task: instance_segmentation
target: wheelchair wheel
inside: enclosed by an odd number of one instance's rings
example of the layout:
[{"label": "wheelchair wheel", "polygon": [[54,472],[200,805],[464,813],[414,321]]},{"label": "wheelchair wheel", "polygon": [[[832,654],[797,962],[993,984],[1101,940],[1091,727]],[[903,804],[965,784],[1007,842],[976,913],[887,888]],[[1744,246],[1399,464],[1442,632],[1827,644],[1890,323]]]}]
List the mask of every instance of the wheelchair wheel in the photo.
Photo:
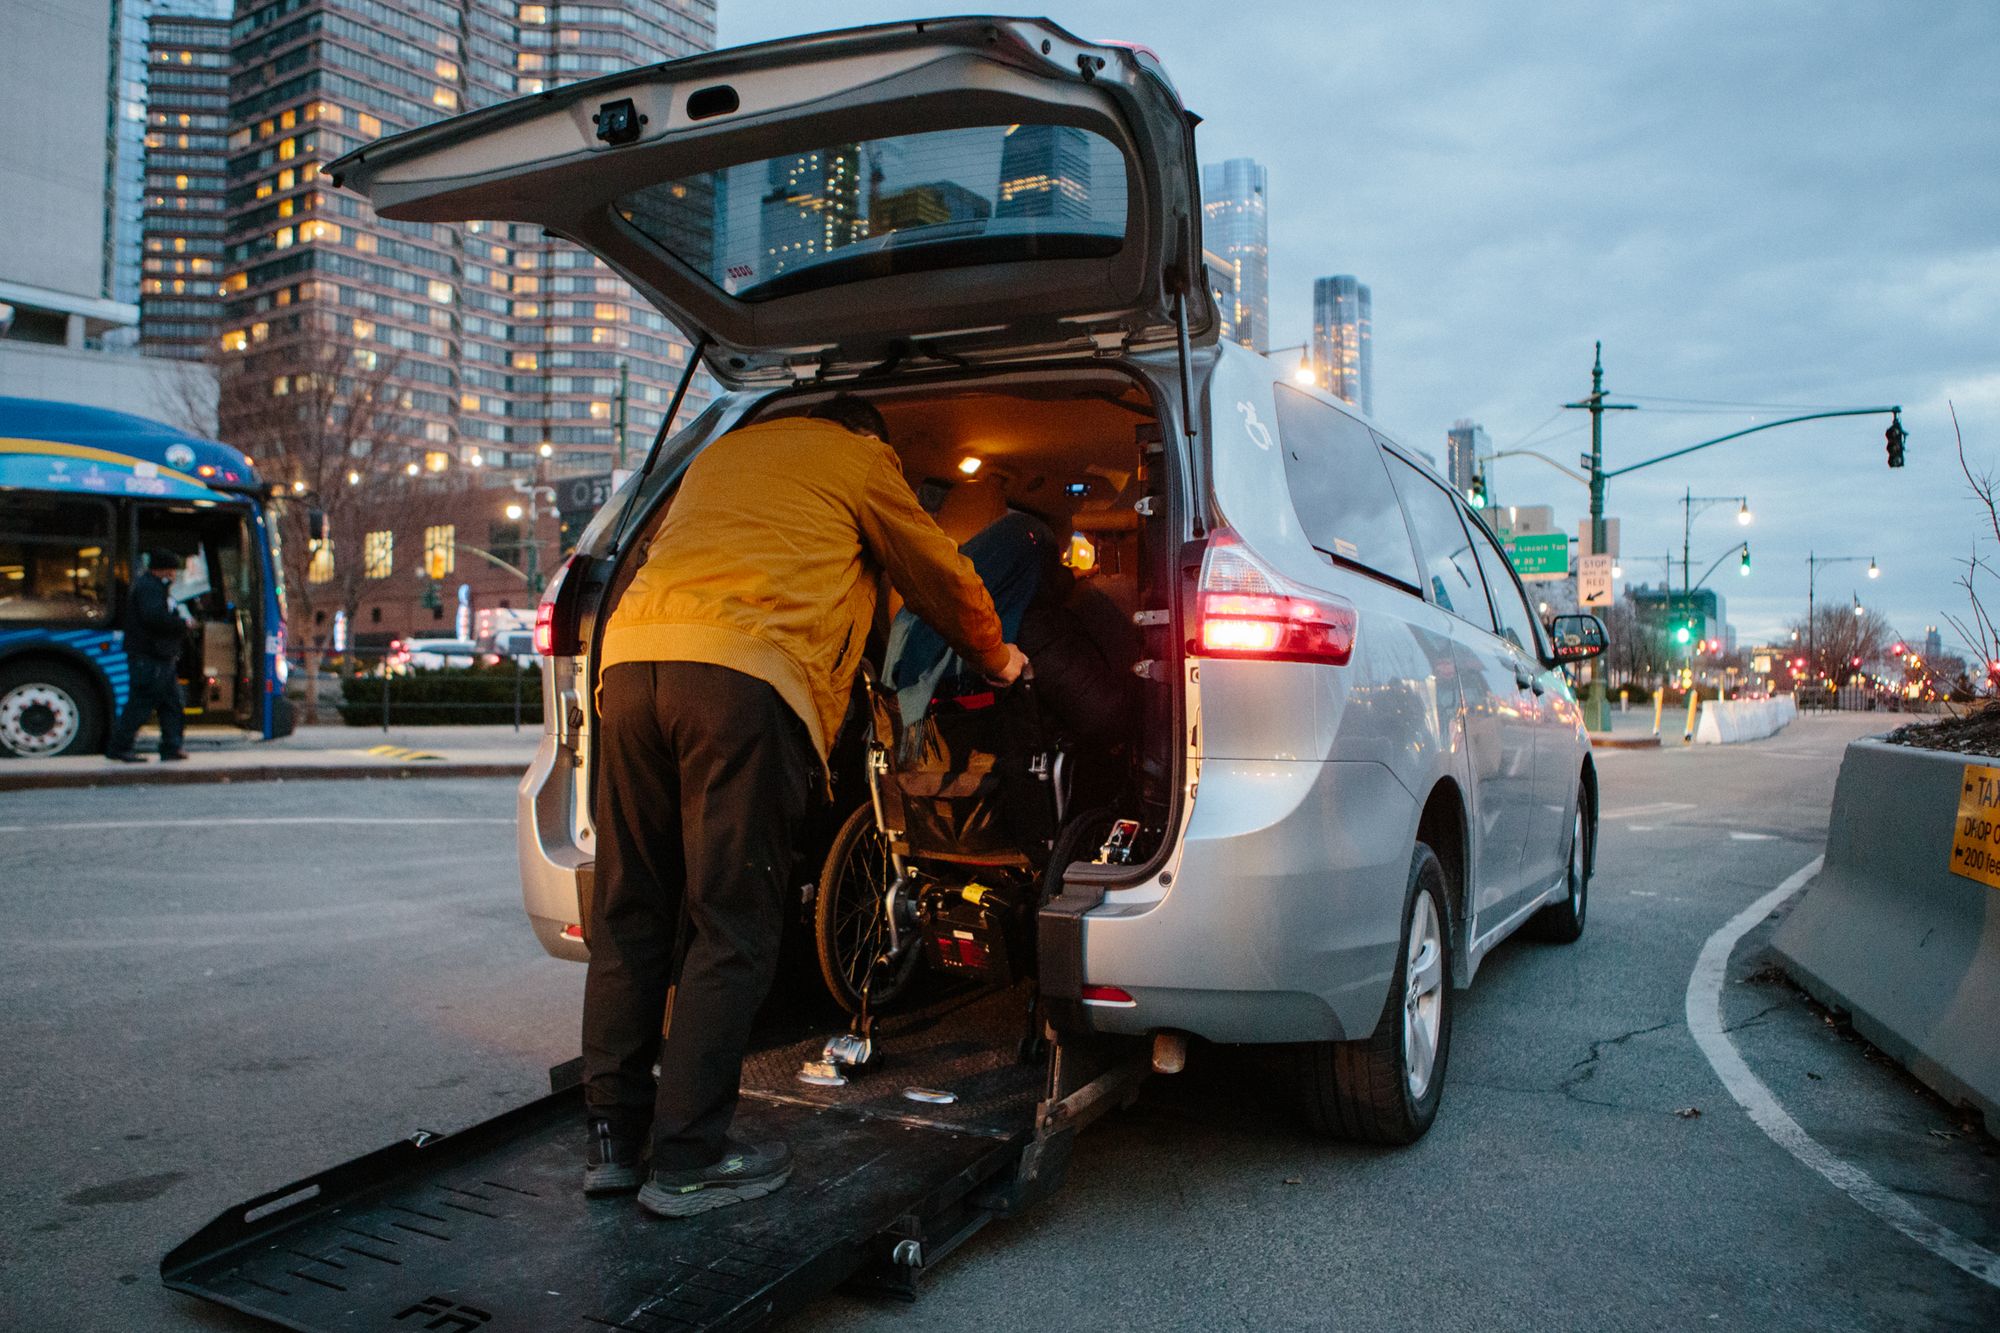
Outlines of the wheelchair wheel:
[{"label": "wheelchair wheel", "polygon": [[863,982],[874,968],[869,1007],[878,1011],[893,1002],[907,986],[916,969],[922,948],[914,939],[893,969],[884,971],[876,966],[889,940],[884,898],[896,875],[885,840],[876,824],[872,806],[865,804],[848,816],[832,844],[819,879],[814,911],[815,938],[822,975],[831,996],[849,1013],[859,1012]]}]

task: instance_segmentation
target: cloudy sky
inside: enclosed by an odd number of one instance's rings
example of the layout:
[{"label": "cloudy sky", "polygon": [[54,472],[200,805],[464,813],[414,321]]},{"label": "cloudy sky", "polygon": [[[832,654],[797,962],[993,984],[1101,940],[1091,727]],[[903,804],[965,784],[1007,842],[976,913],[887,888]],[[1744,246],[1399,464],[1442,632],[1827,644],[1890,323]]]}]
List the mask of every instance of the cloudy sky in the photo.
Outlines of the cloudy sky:
[{"label": "cloudy sky", "polygon": [[[1606,416],[1610,468],[1802,409],[1901,403],[1910,439],[1906,469],[1886,469],[1881,418],[1814,423],[1769,432],[1611,483],[1609,513],[1622,518],[1626,578],[1659,581],[1664,556],[1681,548],[1681,492],[1750,497],[1754,575],[1717,574],[1740,634],[1758,639],[1805,612],[1808,552],[1877,556],[1883,574],[1871,583],[1860,564],[1821,569],[1821,600],[1859,596],[1912,638],[1965,604],[1955,582],[1983,527],[1957,469],[1948,399],[1976,462],[2000,469],[2000,3],[1946,3],[1478,4],[1053,0],[1044,11],[1079,35],[1139,41],[1157,50],[1201,125],[1202,160],[1252,155],[1270,169],[1273,341],[1305,341],[1315,276],[1353,272],[1373,287],[1375,412],[1390,434],[1442,457],[1445,429],[1462,415],[1485,424],[1497,447],[1535,447],[1571,466],[1588,446],[1587,417],[1558,409],[1588,392],[1593,339],[1604,340],[1608,389],[1643,410]],[[965,11],[917,3],[720,0],[722,42],[730,44],[849,24]],[[1530,459],[1513,459],[1489,472],[1503,503],[1551,503],[1571,529],[1588,509],[1583,487]],[[1696,518],[1696,572],[1741,537],[1730,508]]]}]

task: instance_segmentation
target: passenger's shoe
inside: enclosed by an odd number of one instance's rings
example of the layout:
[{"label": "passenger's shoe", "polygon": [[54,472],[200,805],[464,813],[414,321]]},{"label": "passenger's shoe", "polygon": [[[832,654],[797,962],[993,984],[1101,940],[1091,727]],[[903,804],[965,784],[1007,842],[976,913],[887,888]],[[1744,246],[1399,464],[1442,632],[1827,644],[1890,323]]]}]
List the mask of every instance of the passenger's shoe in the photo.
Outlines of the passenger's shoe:
[{"label": "passenger's shoe", "polygon": [[655,1169],[639,1192],[639,1202],[647,1211],[664,1218],[687,1217],[763,1197],[785,1185],[793,1169],[790,1149],[781,1142],[753,1145],[730,1143],[719,1161],[706,1167],[673,1171]]},{"label": "passenger's shoe", "polygon": [[111,752],[106,754],[106,760],[130,764],[142,764],[146,762],[143,757],[131,751]]},{"label": "passenger's shoe", "polygon": [[187,760],[190,756],[184,749],[171,752],[163,752],[160,757],[163,762]]},{"label": "passenger's shoe", "polygon": [[623,1137],[615,1133],[609,1120],[593,1119],[588,1126],[584,1190],[587,1195],[599,1196],[630,1192],[639,1188],[643,1180],[643,1141],[637,1137]]}]

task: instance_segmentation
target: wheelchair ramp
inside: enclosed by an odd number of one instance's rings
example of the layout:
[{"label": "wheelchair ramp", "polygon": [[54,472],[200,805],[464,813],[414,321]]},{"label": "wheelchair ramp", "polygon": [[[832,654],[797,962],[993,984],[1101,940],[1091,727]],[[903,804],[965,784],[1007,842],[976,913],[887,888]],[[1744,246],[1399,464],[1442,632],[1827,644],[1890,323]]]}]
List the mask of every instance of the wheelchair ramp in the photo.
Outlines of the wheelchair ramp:
[{"label": "wheelchair ramp", "polygon": [[[884,1024],[882,1065],[843,1089],[820,1089],[796,1082],[798,1063],[818,1050],[818,1036],[773,1047],[751,1060],[737,1133],[786,1139],[797,1161],[790,1184],[767,1198],[691,1219],[663,1222],[643,1213],[630,1197],[590,1200],[580,1193],[581,1089],[570,1088],[459,1133],[406,1140],[231,1209],[162,1260],[164,1284],[288,1328],[318,1330],[559,1330],[646,1333],[748,1328],[794,1310],[856,1275],[907,1291],[917,1248],[932,1263],[987,1219],[967,1196],[1020,1159],[1044,1072],[1013,1058],[1022,1022],[1011,994],[942,1001]],[[960,1094],[951,1105],[920,1104],[901,1095],[911,1085]]]}]

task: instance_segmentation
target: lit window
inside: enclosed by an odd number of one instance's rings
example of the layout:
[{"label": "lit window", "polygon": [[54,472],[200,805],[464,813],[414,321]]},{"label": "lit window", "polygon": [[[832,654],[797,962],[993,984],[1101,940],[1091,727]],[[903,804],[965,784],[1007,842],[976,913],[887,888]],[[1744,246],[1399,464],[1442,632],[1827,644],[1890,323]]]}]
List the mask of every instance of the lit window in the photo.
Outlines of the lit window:
[{"label": "lit window", "polygon": [[279,116],[279,127],[283,129],[289,129],[296,126],[298,118],[296,109],[288,109]]},{"label": "lit window", "polygon": [[442,578],[455,570],[455,525],[447,524],[427,527],[424,533],[424,563],[426,572],[433,578]]},{"label": "lit window", "polygon": [[249,335],[252,342],[263,342],[269,337],[269,323],[259,321],[250,326]]},{"label": "lit window", "polygon": [[351,355],[353,363],[364,370],[372,370],[376,368],[378,363],[378,355],[374,349],[357,347],[353,350]]},{"label": "lit window", "polygon": [[511,359],[512,368],[519,369],[532,370],[538,368],[538,355],[532,351],[515,352]]},{"label": "lit window", "polygon": [[177,235],[174,239],[174,249],[176,253],[180,253],[185,252],[187,238]]},{"label": "lit window", "polygon": [[600,400],[595,400],[589,403],[589,416],[595,420],[608,420],[610,416],[610,403]]},{"label": "lit window", "polygon": [[440,59],[435,62],[435,73],[438,78],[448,80],[457,80],[459,73],[457,65],[449,60]]},{"label": "lit window", "polygon": [[184,174],[178,174],[175,178],[175,188],[183,190],[188,189],[188,176]]},{"label": "lit window", "polygon": [[434,303],[447,304],[451,302],[454,294],[451,284],[447,281],[433,279],[428,282],[427,291],[429,297]]},{"label": "lit window", "polygon": [[332,580],[335,574],[334,543],[330,537],[318,543],[313,549],[308,568],[308,582],[316,584],[323,584]]},{"label": "lit window", "polygon": [[247,272],[239,271],[227,276],[220,287],[226,292],[236,292],[244,290],[247,286]]},{"label": "lit window", "polygon": [[543,4],[520,4],[518,11],[518,21],[527,24],[546,24],[549,20],[548,7]]},{"label": "lit window", "polygon": [[455,109],[458,104],[458,98],[456,92],[447,88],[439,88],[434,91],[431,99],[436,106],[448,109]]},{"label": "lit window", "polygon": [[288,376],[279,376],[272,383],[271,390],[272,396],[284,396],[290,393],[291,386]]},{"label": "lit window", "polygon": [[540,305],[536,302],[514,302],[513,307],[513,315],[517,318],[538,318],[540,314]]},{"label": "lit window", "polygon": [[277,152],[280,160],[289,160],[295,157],[297,153],[297,138],[286,138],[279,143]]},{"label": "lit window", "polygon": [[611,303],[595,303],[593,310],[594,318],[601,321],[614,321],[622,317],[624,312],[618,305]]},{"label": "lit window", "polygon": [[356,317],[352,322],[351,327],[353,336],[359,340],[366,340],[372,338],[375,332],[375,324],[371,321]]},{"label": "lit window", "polygon": [[268,138],[274,132],[275,126],[272,120],[267,119],[259,123],[257,127],[257,138]]},{"label": "lit window", "polygon": [[288,218],[293,216],[295,209],[294,200],[287,198],[279,201],[277,208],[277,215],[281,218]]},{"label": "lit window", "polygon": [[277,179],[277,188],[283,190],[289,190],[293,188],[297,179],[295,169],[287,168],[281,171]]},{"label": "lit window", "polygon": [[377,253],[378,245],[377,238],[371,233],[361,232],[354,235],[353,242],[356,249],[365,253]]},{"label": "lit window", "polygon": [[516,81],[516,92],[524,94],[542,93],[546,85],[544,80],[539,77],[519,77]]},{"label": "lit window", "polygon": [[272,180],[267,179],[257,182],[255,190],[255,198],[260,199],[269,197],[273,192],[274,187]]},{"label": "lit window", "polygon": [[233,330],[224,334],[221,340],[224,349],[230,351],[244,351],[247,345],[247,336],[244,330]]},{"label": "lit window", "polygon": [[480,406],[480,399],[477,394],[465,393],[460,396],[459,405],[461,410],[468,412],[478,411]]},{"label": "lit window", "polygon": [[357,126],[363,134],[373,137],[379,137],[382,131],[381,121],[376,117],[361,111],[357,116]]},{"label": "lit window", "polygon": [[288,226],[279,229],[275,232],[273,238],[275,246],[280,249],[287,248],[294,244],[295,236],[294,229]]},{"label": "lit window", "polygon": [[384,579],[392,576],[394,572],[394,534],[392,530],[379,530],[366,533],[364,537],[364,575],[370,579]]}]

